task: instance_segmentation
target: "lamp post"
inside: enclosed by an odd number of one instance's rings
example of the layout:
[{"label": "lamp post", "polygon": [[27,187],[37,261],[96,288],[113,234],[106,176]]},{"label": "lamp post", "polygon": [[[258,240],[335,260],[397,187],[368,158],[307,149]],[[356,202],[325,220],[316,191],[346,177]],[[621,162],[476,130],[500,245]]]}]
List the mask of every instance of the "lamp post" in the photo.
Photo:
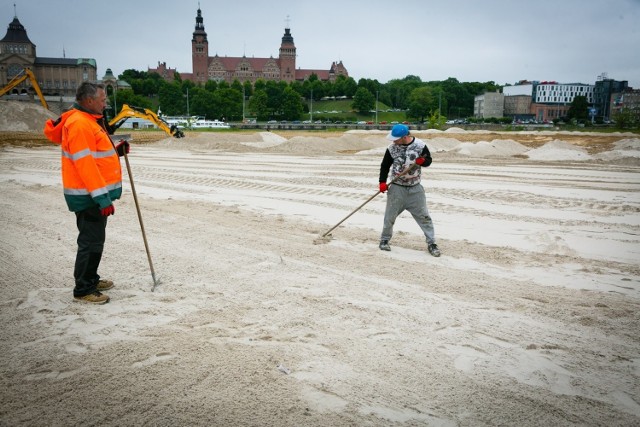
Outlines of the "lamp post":
[{"label": "lamp post", "polygon": [[376,91],[376,95],[375,114],[375,123],[377,126],[378,122],[378,101],[379,91]]},{"label": "lamp post", "polygon": [[244,124],[245,120],[245,87],[243,84],[243,92],[242,109],[242,121]]},{"label": "lamp post", "polygon": [[310,122],[313,123],[313,90],[311,87],[310,106]]}]

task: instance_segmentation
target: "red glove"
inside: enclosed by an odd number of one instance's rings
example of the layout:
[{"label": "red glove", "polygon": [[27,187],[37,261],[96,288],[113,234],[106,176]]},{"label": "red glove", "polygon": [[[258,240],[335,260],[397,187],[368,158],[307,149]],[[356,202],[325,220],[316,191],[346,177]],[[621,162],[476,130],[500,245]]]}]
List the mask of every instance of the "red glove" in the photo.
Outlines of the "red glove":
[{"label": "red glove", "polygon": [[425,158],[423,157],[418,157],[415,161],[416,164],[420,166],[425,162]]},{"label": "red glove", "polygon": [[381,193],[383,193],[387,191],[388,187],[386,183],[387,182],[380,182],[379,185],[379,189]]},{"label": "red glove", "polygon": [[103,216],[107,216],[114,215],[115,213],[115,209],[114,205],[108,205],[110,206],[101,209],[101,213]]},{"label": "red glove", "polygon": [[129,155],[130,150],[130,146],[128,142],[124,140],[120,140],[122,141],[115,147],[117,153],[119,157],[122,157],[125,153]]}]

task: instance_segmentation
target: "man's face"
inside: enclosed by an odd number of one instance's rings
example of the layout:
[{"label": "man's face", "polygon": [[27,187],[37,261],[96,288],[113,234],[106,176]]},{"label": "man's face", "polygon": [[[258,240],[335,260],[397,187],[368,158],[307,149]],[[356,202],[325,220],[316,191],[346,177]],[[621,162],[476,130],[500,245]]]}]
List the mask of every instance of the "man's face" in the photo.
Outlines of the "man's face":
[{"label": "man's face", "polygon": [[83,107],[89,111],[94,114],[102,114],[102,113],[106,107],[106,93],[104,89],[98,89],[94,98],[87,98],[86,103]]},{"label": "man's face", "polygon": [[406,141],[407,136],[404,136],[398,139],[394,140],[394,144],[398,145],[402,145],[405,144],[405,139]]}]

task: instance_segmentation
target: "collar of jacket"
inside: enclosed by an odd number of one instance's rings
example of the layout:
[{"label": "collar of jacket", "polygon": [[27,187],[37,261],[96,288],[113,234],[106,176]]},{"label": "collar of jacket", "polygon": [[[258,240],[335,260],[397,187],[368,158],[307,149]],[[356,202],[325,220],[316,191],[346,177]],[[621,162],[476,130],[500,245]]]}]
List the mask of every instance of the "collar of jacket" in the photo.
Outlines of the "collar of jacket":
[{"label": "collar of jacket", "polygon": [[85,109],[80,105],[76,102],[75,103],[74,101],[73,108],[80,111],[91,115],[97,119],[98,119],[104,116],[101,114],[96,114],[89,111]]}]

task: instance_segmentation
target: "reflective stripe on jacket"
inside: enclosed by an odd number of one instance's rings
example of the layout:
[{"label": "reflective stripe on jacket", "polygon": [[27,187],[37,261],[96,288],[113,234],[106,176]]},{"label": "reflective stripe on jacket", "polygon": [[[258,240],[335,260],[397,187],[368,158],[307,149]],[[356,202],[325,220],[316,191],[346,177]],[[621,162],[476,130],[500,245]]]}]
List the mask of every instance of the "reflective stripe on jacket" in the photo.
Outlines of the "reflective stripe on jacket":
[{"label": "reflective stripe on jacket", "polygon": [[64,197],[70,210],[76,212],[98,205],[101,209],[110,205],[112,201],[120,198],[122,191],[122,174],[120,162],[117,154],[108,134],[96,121],[102,116],[75,109],[66,112],[56,121],[50,120],[45,124],[44,133],[52,142],[61,145],[61,165]]}]

